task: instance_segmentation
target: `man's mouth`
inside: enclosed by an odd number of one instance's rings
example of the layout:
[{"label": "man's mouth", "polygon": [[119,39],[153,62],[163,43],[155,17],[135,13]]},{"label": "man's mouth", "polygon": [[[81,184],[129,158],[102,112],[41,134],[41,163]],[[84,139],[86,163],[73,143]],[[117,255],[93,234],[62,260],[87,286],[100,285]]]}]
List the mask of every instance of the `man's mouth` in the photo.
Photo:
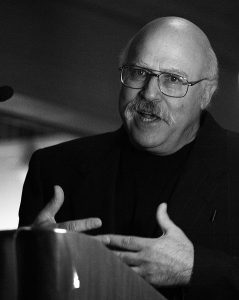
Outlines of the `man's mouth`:
[{"label": "man's mouth", "polygon": [[153,113],[145,111],[142,111],[138,110],[137,112],[141,120],[145,122],[152,122],[157,120],[161,120],[159,119],[161,118]]}]

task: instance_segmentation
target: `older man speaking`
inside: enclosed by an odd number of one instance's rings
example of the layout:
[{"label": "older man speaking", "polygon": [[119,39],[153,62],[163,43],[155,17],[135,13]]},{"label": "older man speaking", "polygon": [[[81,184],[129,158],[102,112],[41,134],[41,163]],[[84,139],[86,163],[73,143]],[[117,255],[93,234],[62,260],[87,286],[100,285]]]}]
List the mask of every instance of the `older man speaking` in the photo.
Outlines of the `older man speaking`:
[{"label": "older man speaking", "polygon": [[176,17],[168,17],[154,20],[141,29],[127,44],[120,58],[120,69],[122,86],[119,98],[119,111],[124,124],[118,131],[72,141],[35,152],[31,160],[28,174],[24,186],[20,211],[20,225],[33,224],[44,226],[56,226],[78,231],[89,230],[105,243],[127,264],[136,272],[170,299],[239,299],[239,243],[237,238],[239,234],[239,191],[238,160],[239,142],[238,135],[222,129],[204,109],[208,106],[217,87],[218,71],[216,56],[205,34],[195,25],[184,19]]}]

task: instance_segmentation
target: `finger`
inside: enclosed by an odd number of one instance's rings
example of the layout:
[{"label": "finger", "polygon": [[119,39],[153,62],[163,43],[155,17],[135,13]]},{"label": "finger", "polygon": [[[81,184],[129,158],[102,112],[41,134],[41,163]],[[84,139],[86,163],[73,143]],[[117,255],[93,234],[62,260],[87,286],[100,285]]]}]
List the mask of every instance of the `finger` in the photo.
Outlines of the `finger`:
[{"label": "finger", "polygon": [[110,239],[108,235],[96,235],[98,236],[94,236],[93,238],[101,242],[105,245],[111,244],[110,243]]},{"label": "finger", "polygon": [[165,234],[172,229],[176,227],[176,226],[169,217],[167,213],[167,204],[165,203],[161,203],[158,208],[157,210],[157,214],[156,219],[157,217],[157,221],[163,232]]},{"label": "finger", "polygon": [[34,225],[42,224],[47,223],[55,223],[55,221],[54,217],[61,207],[64,201],[64,193],[61,187],[59,186],[54,186],[54,195],[52,199],[46,205],[41,211],[38,215],[35,221],[34,220]]},{"label": "finger", "polygon": [[54,196],[50,202],[51,204],[48,209],[50,214],[54,217],[59,210],[63,204],[64,200],[64,194],[63,190],[60,186],[56,185],[55,187],[54,185]]},{"label": "finger", "polygon": [[40,217],[38,218],[44,219],[45,217],[49,217],[49,216],[54,218],[57,212],[58,212],[64,201],[64,193],[61,187],[59,186],[54,186],[54,195],[52,199],[47,204],[43,209],[38,216]]},{"label": "finger", "polygon": [[108,246],[118,247],[119,248],[127,250],[138,251],[142,249],[143,247],[147,246],[151,239],[138,237],[132,236],[110,235],[112,234],[104,235],[98,236],[99,241],[100,240]]},{"label": "finger", "polygon": [[117,256],[125,263],[130,266],[137,266],[141,264],[141,260],[138,254],[138,252],[134,252],[118,251],[113,251],[113,253]]},{"label": "finger", "polygon": [[58,224],[58,228],[62,228],[68,230],[68,231],[72,231],[81,232],[90,230],[98,228],[102,226],[102,222],[101,219],[97,218],[89,218],[87,219],[77,220],[69,221],[61,223]]}]

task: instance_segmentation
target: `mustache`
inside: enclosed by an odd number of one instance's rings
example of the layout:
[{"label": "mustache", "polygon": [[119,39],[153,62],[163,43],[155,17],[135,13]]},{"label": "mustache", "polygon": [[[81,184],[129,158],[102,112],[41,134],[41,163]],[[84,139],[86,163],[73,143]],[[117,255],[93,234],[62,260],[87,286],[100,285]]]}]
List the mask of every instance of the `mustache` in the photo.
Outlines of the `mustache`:
[{"label": "mustache", "polygon": [[172,115],[169,111],[167,107],[166,107],[160,102],[156,100],[150,100],[140,99],[137,97],[128,103],[125,110],[125,114],[128,118],[132,118],[134,117],[136,113],[140,112],[150,114],[165,121],[168,125],[172,125],[174,123],[174,119]]}]

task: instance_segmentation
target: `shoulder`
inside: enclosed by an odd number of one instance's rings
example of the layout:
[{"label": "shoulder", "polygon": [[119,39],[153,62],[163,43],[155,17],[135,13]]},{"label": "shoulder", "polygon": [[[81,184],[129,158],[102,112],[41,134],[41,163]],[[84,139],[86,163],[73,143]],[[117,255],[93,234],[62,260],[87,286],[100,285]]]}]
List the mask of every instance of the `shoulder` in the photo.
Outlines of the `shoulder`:
[{"label": "shoulder", "polygon": [[207,142],[216,142],[220,144],[221,143],[225,143],[229,146],[235,147],[239,147],[239,133],[224,128],[220,125],[218,123],[209,112],[204,112],[201,119],[201,123],[200,134],[204,137],[202,138],[207,138]]},{"label": "shoulder", "polygon": [[65,142],[52,146],[36,150],[33,155],[33,158],[37,157],[38,159],[45,160],[53,162],[56,161],[61,162],[73,160],[77,158],[78,162],[82,157],[82,161],[88,158],[86,157],[99,156],[103,154],[103,153],[107,153],[119,145],[122,134],[123,129],[121,127],[119,130],[112,132],[104,133],[102,134],[85,137],[80,138]]},{"label": "shoulder", "polygon": [[225,150],[226,156],[226,162],[228,165],[229,169],[235,169],[235,167],[239,167],[239,133],[228,129],[223,128],[214,121],[213,128],[210,132],[209,136],[210,138],[210,143],[219,148],[223,148]]},{"label": "shoulder", "polygon": [[239,147],[239,133],[237,132],[232,131],[228,130],[225,129],[225,133],[226,133],[227,140],[230,146],[235,147]]},{"label": "shoulder", "polygon": [[239,133],[227,130],[225,130],[226,135],[227,147],[227,154],[229,166],[230,169],[235,169],[235,167],[238,171],[239,165]]}]

